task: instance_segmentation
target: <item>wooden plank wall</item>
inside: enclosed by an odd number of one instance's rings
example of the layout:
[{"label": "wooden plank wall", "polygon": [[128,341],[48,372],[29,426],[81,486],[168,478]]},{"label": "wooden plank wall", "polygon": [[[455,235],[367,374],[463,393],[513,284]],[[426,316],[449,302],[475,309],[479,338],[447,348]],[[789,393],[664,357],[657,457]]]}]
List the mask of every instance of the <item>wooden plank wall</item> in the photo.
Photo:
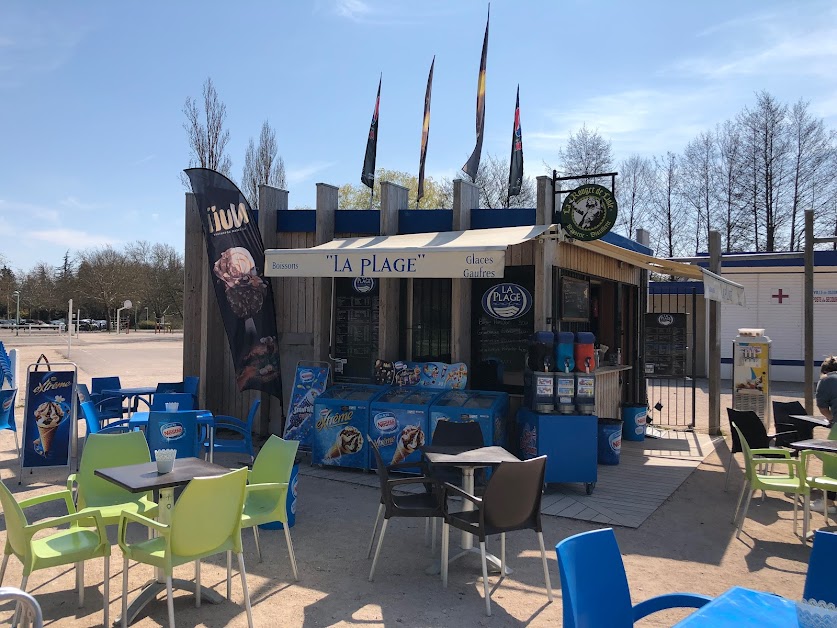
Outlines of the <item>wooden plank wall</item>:
[{"label": "wooden plank wall", "polygon": [[641,270],[625,262],[566,243],[556,243],[557,249],[557,255],[556,266],[599,277],[638,286],[641,278]]},{"label": "wooden plank wall", "polygon": [[535,258],[537,242],[534,239],[520,244],[509,247],[507,253],[506,266],[523,266],[535,264]]},{"label": "wooden plank wall", "polygon": [[622,400],[622,391],[623,387],[620,383],[620,376],[624,373],[621,371],[614,371],[610,372],[598,373],[596,375],[595,405],[597,416],[607,418],[621,418],[620,413],[620,408]]}]

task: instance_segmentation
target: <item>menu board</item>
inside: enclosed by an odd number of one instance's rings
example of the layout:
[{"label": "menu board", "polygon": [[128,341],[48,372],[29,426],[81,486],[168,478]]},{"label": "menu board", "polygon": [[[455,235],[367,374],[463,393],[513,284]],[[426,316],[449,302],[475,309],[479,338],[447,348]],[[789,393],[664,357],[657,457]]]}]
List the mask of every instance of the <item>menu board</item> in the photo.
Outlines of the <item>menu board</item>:
[{"label": "menu board", "polygon": [[568,322],[588,322],[590,318],[590,285],[589,281],[564,276],[561,280],[561,320]]},{"label": "menu board", "polygon": [[342,365],[342,372],[335,367],[334,380],[345,382],[368,382],[372,381],[374,364],[378,349],[379,283],[377,279],[365,277],[339,278],[335,281],[335,331],[334,356],[346,360]]},{"label": "menu board", "polygon": [[687,342],[687,315],[683,313],[646,313],[645,318],[645,375],[653,377],[686,377],[686,362],[688,349]]},{"label": "menu board", "polygon": [[524,371],[528,339],[534,332],[534,314],[533,303],[535,266],[506,266],[504,279],[474,279],[472,286],[472,365],[491,358],[499,359],[503,364],[505,373],[520,373]]}]

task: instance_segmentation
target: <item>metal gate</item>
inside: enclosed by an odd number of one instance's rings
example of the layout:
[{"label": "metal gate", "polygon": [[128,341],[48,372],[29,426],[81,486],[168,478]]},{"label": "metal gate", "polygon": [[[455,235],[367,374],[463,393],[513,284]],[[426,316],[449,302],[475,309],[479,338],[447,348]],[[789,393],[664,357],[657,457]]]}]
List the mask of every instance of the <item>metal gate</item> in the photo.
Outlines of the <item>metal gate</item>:
[{"label": "metal gate", "polygon": [[644,352],[645,378],[650,420],[656,425],[691,429],[695,428],[697,356],[696,344],[697,332],[697,290],[694,286],[679,282],[656,282],[649,291],[644,326]]}]

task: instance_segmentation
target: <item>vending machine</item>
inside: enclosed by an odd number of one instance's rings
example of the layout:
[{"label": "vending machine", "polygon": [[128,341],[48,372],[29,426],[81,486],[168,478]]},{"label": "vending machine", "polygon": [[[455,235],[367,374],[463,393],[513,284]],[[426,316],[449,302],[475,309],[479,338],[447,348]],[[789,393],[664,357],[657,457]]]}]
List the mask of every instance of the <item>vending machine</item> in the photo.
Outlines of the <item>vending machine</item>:
[{"label": "vending machine", "polygon": [[738,334],[733,342],[733,409],[745,411],[752,410],[758,414],[767,429],[769,428],[771,411],[769,388],[770,352],[771,339],[764,334],[765,329],[739,329]]}]

